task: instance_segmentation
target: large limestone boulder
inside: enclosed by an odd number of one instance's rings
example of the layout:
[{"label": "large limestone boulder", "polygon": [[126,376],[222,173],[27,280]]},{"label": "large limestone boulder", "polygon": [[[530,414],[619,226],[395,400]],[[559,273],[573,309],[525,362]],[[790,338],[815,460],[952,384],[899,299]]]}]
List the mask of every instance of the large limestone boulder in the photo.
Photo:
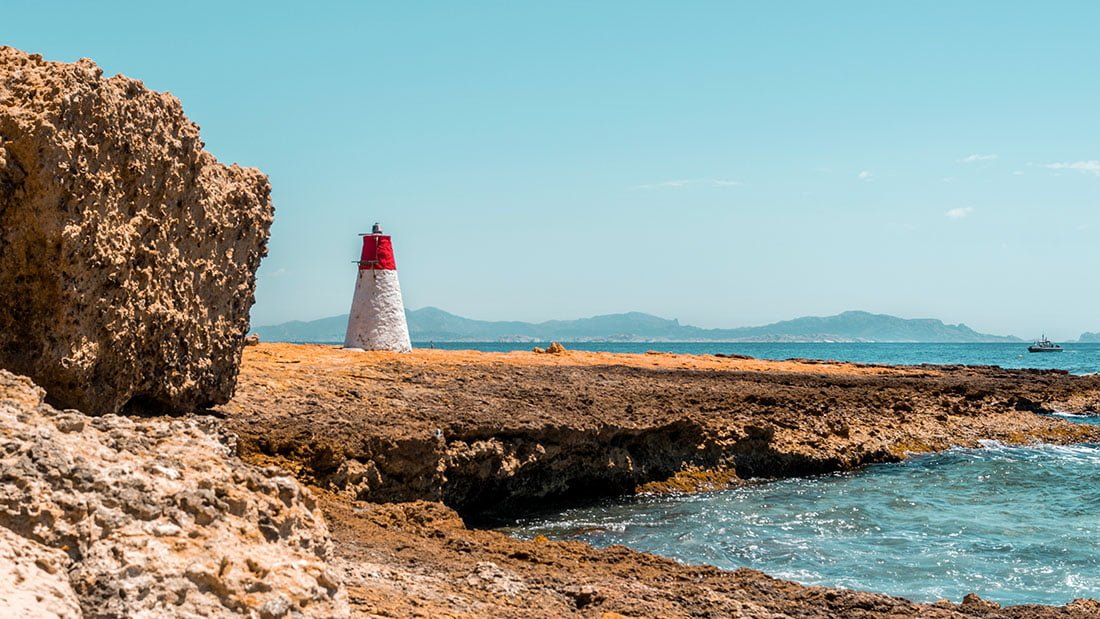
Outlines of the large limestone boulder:
[{"label": "large limestone boulder", "polygon": [[85,617],[298,617],[335,618],[348,616],[347,593],[327,563],[332,544],[322,515],[310,493],[277,469],[258,469],[237,459],[209,417],[138,419],[113,415],[90,417],[73,410],[59,411],[43,403],[43,392],[28,379],[0,370],[0,564],[0,599],[8,610],[39,601],[37,612],[25,615],[74,617],[73,604],[78,603]]},{"label": "large limestone boulder", "polygon": [[232,394],[254,294],[254,274],[265,252],[272,212],[268,179],[257,170],[223,165],[203,149],[198,127],[184,116],[180,102],[170,94],[148,91],[139,81],[119,75],[105,80],[95,63],[85,58],[73,64],[56,63],[5,46],[0,51],[0,366],[31,377],[47,390],[51,402],[95,415],[123,410],[188,411],[228,401]]}]

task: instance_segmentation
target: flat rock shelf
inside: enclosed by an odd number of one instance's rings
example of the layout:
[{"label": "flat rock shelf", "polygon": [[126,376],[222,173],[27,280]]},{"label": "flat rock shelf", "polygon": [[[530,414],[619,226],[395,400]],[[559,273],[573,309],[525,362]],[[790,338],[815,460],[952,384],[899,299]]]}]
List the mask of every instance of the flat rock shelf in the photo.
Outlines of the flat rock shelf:
[{"label": "flat rock shelf", "polygon": [[408,354],[345,351],[333,346],[263,344],[246,349],[236,397],[215,411],[238,437],[240,454],[251,462],[282,467],[316,488],[333,537],[336,568],[343,574],[353,612],[406,616],[548,616],[1087,617],[1100,613],[1100,603],[1083,599],[1061,607],[1023,606],[1004,608],[971,595],[958,603],[918,604],[888,595],[797,585],[750,570],[690,566],[616,546],[600,550],[582,542],[514,539],[497,532],[467,527],[542,509],[635,492],[686,492],[731,487],[753,478],[782,478],[849,470],[873,463],[900,461],[910,453],[978,446],[982,440],[1068,444],[1100,440],[1100,429],[1037,413],[1057,411],[1095,412],[1100,404],[1100,377],[987,367],[862,365],[824,362],[783,362],[667,354],[562,353],[556,354],[416,350]]}]

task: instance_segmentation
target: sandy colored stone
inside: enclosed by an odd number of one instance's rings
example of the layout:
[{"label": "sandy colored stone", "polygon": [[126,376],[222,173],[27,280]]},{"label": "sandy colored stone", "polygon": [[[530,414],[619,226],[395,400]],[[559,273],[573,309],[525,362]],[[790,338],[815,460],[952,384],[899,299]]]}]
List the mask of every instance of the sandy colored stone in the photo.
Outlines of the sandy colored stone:
[{"label": "sandy colored stone", "polygon": [[557,342],[551,342],[551,344],[547,347],[546,352],[549,354],[562,354],[568,352],[566,348],[561,344]]},{"label": "sandy colored stone", "polygon": [[605,496],[635,492],[711,490],[752,478],[818,474],[903,459],[907,453],[979,445],[981,441],[1074,443],[1100,440],[1100,428],[1035,413],[1044,410],[1094,410],[1100,402],[1100,376],[1071,376],[1059,373],[956,366],[891,367],[840,363],[719,358],[702,355],[519,352],[493,353],[417,349],[410,353],[352,352],[329,346],[262,343],[245,351],[237,396],[221,408],[248,458],[285,467],[307,481],[368,501],[440,500],[467,515],[580,496]]},{"label": "sandy colored stone", "polygon": [[14,534],[8,529],[0,527],[0,608],[4,617],[12,619],[36,618],[45,619],[72,619],[81,617],[80,606],[66,571],[70,563],[69,557],[62,551],[50,548]]},{"label": "sandy colored stone", "polygon": [[170,94],[150,91],[139,81],[120,75],[106,79],[90,59],[70,64],[51,62],[9,47],[0,47],[0,291],[0,367],[28,376],[48,390],[50,401],[97,415],[124,409],[190,411],[226,401],[232,394],[255,287],[254,273],[264,253],[273,214],[268,179],[257,170],[219,164],[203,147],[198,127],[184,116],[180,102]]},{"label": "sandy colored stone", "polygon": [[[42,392],[27,379],[0,370],[0,530],[52,550],[58,561],[72,562],[64,571],[86,617],[342,617],[348,614],[345,590],[328,563],[331,552],[329,533],[312,494],[279,469],[262,469],[243,463],[233,455],[228,436],[221,435],[210,418],[137,420],[113,415],[90,417],[73,410],[60,411],[42,403]],[[0,585],[0,596],[18,592]]]}]

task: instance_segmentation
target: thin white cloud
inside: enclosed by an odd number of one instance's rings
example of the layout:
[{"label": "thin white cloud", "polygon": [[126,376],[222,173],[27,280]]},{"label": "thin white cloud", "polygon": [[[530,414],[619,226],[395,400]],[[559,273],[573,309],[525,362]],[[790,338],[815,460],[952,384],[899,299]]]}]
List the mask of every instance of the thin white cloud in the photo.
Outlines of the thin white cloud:
[{"label": "thin white cloud", "polygon": [[743,184],[742,182],[730,179],[680,179],[656,183],[639,185],[633,187],[633,189],[644,190],[674,189],[692,186],[703,186],[721,188],[726,188],[739,186]]},{"label": "thin white cloud", "polygon": [[957,163],[971,163],[996,160],[999,156],[996,154],[973,154],[958,160]]},{"label": "thin white cloud", "polygon": [[862,170],[857,176],[858,179],[866,181],[866,180],[870,180],[873,176],[872,172],[868,170]]},{"label": "thin white cloud", "polygon": [[970,215],[975,210],[971,207],[962,207],[958,208],[954,208],[946,211],[945,216],[952,219],[959,219],[964,218]]},{"label": "thin white cloud", "polygon": [[1024,174],[1024,172],[1019,170],[1017,170],[1012,173],[1015,176],[1023,176]]},{"label": "thin white cloud", "polygon": [[660,189],[677,188],[686,186],[696,182],[695,180],[685,179],[681,180],[673,180],[656,183],[639,185],[635,186],[634,189],[641,189],[645,190],[656,189]]},{"label": "thin white cloud", "polygon": [[1100,176],[1100,160],[1088,160],[1086,161],[1064,162],[1058,162],[1042,164],[1042,167],[1055,170],[1068,170],[1079,171],[1085,173],[1090,173],[1094,175]]}]

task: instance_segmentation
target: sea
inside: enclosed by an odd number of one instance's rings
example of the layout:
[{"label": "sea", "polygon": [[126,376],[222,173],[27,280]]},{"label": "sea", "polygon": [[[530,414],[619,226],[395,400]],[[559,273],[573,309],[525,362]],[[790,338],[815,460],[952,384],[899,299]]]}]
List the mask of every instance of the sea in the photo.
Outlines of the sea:
[{"label": "sea", "polygon": [[[562,342],[567,349],[624,353],[640,353],[655,351],[685,354],[710,355],[718,353],[748,355],[756,358],[781,360],[795,358],[847,361],[861,363],[914,365],[927,363],[936,364],[995,365],[1011,368],[1063,369],[1075,374],[1100,373],[1100,343],[1063,344],[1064,353],[1028,353],[1028,343],[764,343],[666,342]],[[424,342],[414,342],[414,347],[502,352],[546,347],[550,342]]]},{"label": "sea", "polygon": [[[1100,445],[1053,446],[1049,445],[1018,446],[987,442],[979,448],[915,455],[903,462],[870,466],[857,471],[774,481],[759,481],[725,491],[692,495],[628,497],[527,516],[500,529],[516,537],[584,541],[600,547],[619,544],[693,564],[707,564],[730,569],[749,567],[799,583],[880,592],[927,603],[943,599],[959,602],[969,592],[1002,604],[1064,604],[1081,597],[1100,597]],[[1100,344],[1067,344],[1063,353],[1027,353],[1026,344],[678,343],[586,343],[565,344],[567,348],[635,353],[650,350],[695,354],[733,353],[768,359],[806,358],[893,364],[966,364],[1065,369],[1075,374],[1100,373]],[[497,351],[525,349],[546,344],[460,343],[434,346]],[[1100,424],[1100,418],[1057,413],[1059,417],[1078,423]]]}]

